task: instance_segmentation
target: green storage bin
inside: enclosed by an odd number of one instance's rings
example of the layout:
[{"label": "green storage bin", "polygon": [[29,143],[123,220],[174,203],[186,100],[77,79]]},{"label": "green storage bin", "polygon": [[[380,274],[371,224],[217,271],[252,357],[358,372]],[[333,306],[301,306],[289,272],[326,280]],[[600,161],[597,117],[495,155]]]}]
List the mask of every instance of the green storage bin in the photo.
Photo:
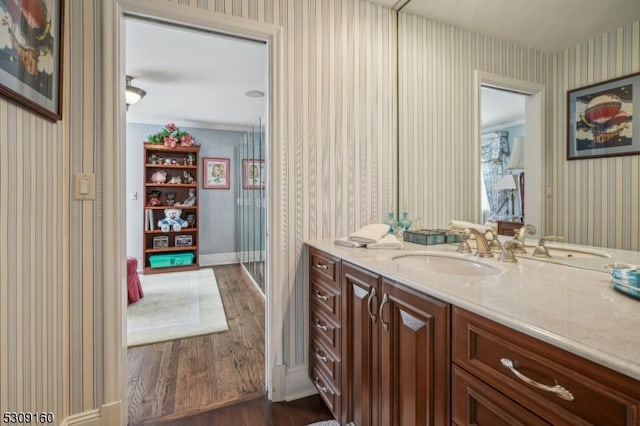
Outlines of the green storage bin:
[{"label": "green storage bin", "polygon": [[152,255],[149,257],[149,261],[152,268],[157,268],[170,267],[190,265],[192,264],[195,256],[193,252],[182,252],[180,253],[162,254],[156,255]]}]

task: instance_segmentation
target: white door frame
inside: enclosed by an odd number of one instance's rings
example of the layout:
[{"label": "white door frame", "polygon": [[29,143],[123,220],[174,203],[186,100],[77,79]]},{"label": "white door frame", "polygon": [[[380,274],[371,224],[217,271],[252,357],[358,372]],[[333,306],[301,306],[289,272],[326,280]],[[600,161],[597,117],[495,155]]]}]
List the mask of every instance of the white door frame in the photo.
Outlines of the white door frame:
[{"label": "white door frame", "polygon": [[[531,200],[525,204],[525,222],[534,224],[538,230],[539,235],[545,232],[546,226],[544,212],[544,195],[543,190],[545,183],[545,167],[543,163],[544,155],[544,98],[545,86],[529,82],[480,71],[475,72],[475,113],[474,140],[478,141],[476,151],[478,166],[480,162],[479,143],[482,133],[481,124],[481,96],[482,86],[504,89],[528,95],[525,104],[525,156],[524,161],[526,177],[525,182],[525,200]],[[478,187],[476,193],[480,194],[480,180],[478,180]],[[537,169],[537,172],[530,172]]]},{"label": "white door frame", "polygon": [[[114,230],[112,240],[105,239],[102,249],[103,277],[106,284],[103,296],[104,312],[103,320],[104,376],[104,401],[120,407],[120,421],[125,425],[127,415],[126,392],[126,312],[123,308],[126,304],[126,254],[124,233],[116,230],[124,229],[125,205],[124,181],[125,171],[125,103],[124,98],[125,78],[124,59],[125,55],[124,18],[128,15],[151,19],[263,41],[267,44],[269,78],[267,124],[267,162],[268,166],[267,185],[267,245],[266,304],[265,355],[266,389],[271,400],[280,400],[285,398],[283,358],[283,299],[269,295],[282,293],[284,286],[283,267],[271,261],[271,253],[278,253],[277,248],[282,246],[283,226],[278,218],[282,217],[282,176],[277,173],[282,160],[279,144],[281,127],[282,97],[283,36],[281,27],[168,2],[148,0],[105,0],[102,4],[103,22],[102,37],[102,111],[101,148],[103,169],[110,174],[104,177],[102,192],[103,204],[110,214],[104,214],[104,228]],[[107,415],[113,419],[116,414],[111,410]]]}]

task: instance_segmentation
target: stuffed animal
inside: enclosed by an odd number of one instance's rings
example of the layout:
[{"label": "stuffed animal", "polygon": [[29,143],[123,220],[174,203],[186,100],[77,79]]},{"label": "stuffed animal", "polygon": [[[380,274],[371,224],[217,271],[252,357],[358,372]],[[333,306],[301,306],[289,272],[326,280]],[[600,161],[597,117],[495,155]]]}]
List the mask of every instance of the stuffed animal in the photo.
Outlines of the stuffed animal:
[{"label": "stuffed animal", "polygon": [[153,190],[149,192],[149,197],[147,202],[147,206],[160,206],[162,203],[160,198],[161,194],[161,191],[157,190]]},{"label": "stuffed animal", "polygon": [[171,230],[178,232],[184,227],[188,225],[187,221],[181,218],[182,209],[179,209],[168,208],[164,210],[165,218],[161,219],[158,223],[158,225],[161,229],[162,232],[168,232]]}]

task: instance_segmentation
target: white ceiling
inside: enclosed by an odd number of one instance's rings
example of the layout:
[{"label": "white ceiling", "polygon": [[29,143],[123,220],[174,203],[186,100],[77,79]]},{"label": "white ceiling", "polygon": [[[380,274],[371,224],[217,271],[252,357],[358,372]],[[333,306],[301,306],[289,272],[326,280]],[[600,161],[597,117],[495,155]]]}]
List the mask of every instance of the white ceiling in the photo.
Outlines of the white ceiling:
[{"label": "white ceiling", "polygon": [[264,114],[266,98],[253,98],[245,95],[248,90],[258,90],[267,94],[267,49],[264,43],[225,36],[147,21],[126,18],[126,74],[135,78],[131,84],[144,90],[148,93],[139,103],[131,106],[127,113],[127,122],[163,124],[172,123],[184,127],[213,128],[244,130],[255,123]]},{"label": "white ceiling", "polygon": [[448,0],[411,0],[407,4],[406,0],[372,0],[378,3],[393,7],[400,7],[403,12],[426,17],[482,33],[517,42],[530,47],[549,52],[556,52],[578,44],[603,33],[633,22],[640,17],[640,0]]},{"label": "white ceiling", "polygon": [[[267,91],[267,50],[264,43],[256,42],[177,27],[159,23],[128,18],[126,22],[126,74],[134,77],[133,84],[147,91],[147,96],[139,103],[130,107],[126,117],[128,122],[166,124],[172,121],[179,126],[244,130],[256,122],[264,113],[267,98],[249,98],[245,93],[250,90]],[[640,0],[410,0],[373,0],[389,7],[401,8],[405,12],[423,16],[546,51],[559,51],[636,20],[640,18]],[[489,118],[499,112],[488,109],[483,110],[483,124],[512,121],[513,108],[502,108],[507,116]],[[483,103],[504,106],[508,99],[491,100],[489,94],[483,94]],[[497,92],[496,96],[502,98],[505,94]]]},{"label": "white ceiling", "polygon": [[498,126],[509,127],[518,124],[524,124],[525,112],[525,99],[527,95],[502,90],[483,87],[481,94],[481,124],[483,129],[490,128],[494,128]]}]

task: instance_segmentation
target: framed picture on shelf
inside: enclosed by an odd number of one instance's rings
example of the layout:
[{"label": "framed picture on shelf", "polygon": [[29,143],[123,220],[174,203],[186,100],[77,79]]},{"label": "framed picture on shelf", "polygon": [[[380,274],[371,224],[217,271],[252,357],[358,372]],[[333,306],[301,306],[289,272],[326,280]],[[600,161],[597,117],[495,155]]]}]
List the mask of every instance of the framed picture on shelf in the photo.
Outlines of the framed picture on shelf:
[{"label": "framed picture on shelf", "polygon": [[265,184],[265,175],[264,160],[248,159],[243,159],[243,189],[263,189]]},{"label": "framed picture on shelf", "polygon": [[208,189],[229,189],[230,185],[230,159],[226,158],[205,158],[203,160],[204,165],[203,170],[204,175],[203,184],[203,188]]},{"label": "framed picture on shelf", "polygon": [[630,75],[567,91],[568,134],[567,139],[567,160],[640,154],[640,120],[637,116],[640,109],[640,72]]},{"label": "framed picture on shelf", "polygon": [[61,104],[63,27],[63,16],[64,0],[11,1],[0,1],[0,60],[0,94],[20,106],[29,109],[51,121],[61,120]]}]

